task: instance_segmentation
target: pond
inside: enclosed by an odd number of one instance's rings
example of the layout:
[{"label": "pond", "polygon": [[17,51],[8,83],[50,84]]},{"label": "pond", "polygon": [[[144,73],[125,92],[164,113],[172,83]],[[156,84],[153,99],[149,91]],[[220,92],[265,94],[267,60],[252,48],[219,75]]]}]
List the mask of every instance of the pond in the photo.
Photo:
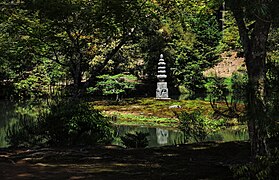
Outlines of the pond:
[{"label": "pond", "polygon": [[[156,147],[170,145],[175,145],[179,144],[188,143],[192,143],[197,142],[193,139],[191,139],[187,142],[185,142],[184,138],[184,134],[181,131],[173,129],[158,128],[150,127],[128,126],[117,126],[116,128],[117,134],[119,137],[124,135],[127,133],[132,133],[139,132],[148,133],[149,135],[147,137],[149,141],[149,147]],[[236,129],[234,128],[228,128],[212,133],[211,133],[206,137],[204,141],[218,141],[222,142],[235,141],[239,141],[248,140],[248,133],[245,127],[241,128],[241,127]],[[119,145],[123,145],[118,141],[116,141],[115,144]]]},{"label": "pond", "polygon": [[[46,101],[35,101],[17,102],[5,101],[1,100],[0,103],[0,147],[5,147],[8,145],[5,140],[6,130],[8,125],[14,123],[18,119],[18,115],[27,115],[36,117],[41,110],[43,110],[47,103]],[[121,145],[119,138],[127,133],[140,132],[148,133],[149,147],[155,147],[169,145],[174,145],[184,143],[184,134],[179,131],[174,129],[158,128],[151,127],[129,126],[116,126],[116,132],[118,137],[114,142],[114,144]],[[239,141],[248,139],[248,135],[247,131],[243,128],[235,130],[232,128],[227,128],[227,129],[212,133],[204,140],[207,141]],[[196,141],[190,140],[190,143]]]},{"label": "pond", "polygon": [[16,102],[5,100],[0,100],[0,147],[5,147],[8,145],[5,140],[6,132],[6,130],[9,124],[13,124],[17,121],[19,116],[27,115],[32,117],[36,117],[39,113],[42,109],[43,110],[46,105],[47,102],[38,100],[39,101],[20,101]]}]

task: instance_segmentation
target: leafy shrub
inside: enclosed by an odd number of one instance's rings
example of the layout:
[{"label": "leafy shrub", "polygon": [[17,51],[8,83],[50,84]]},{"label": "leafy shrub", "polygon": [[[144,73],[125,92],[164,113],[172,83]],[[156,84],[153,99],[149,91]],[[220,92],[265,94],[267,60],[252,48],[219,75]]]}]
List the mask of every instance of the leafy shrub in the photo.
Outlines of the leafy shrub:
[{"label": "leafy shrub", "polygon": [[246,92],[248,81],[248,77],[247,73],[237,72],[235,74],[234,72],[231,79],[232,83],[232,88],[233,98],[236,100],[241,101],[245,101],[246,96]]},{"label": "leafy shrub", "polygon": [[14,95],[21,97],[40,97],[44,96],[48,94],[48,87],[50,84],[50,79],[48,76],[48,74],[46,69],[47,68],[42,65],[37,65],[31,72],[33,73],[24,76],[22,76],[26,78],[22,78],[24,79],[19,78],[18,82],[14,82]]},{"label": "leafy shrub", "polygon": [[208,117],[203,116],[199,110],[195,110],[194,112],[189,113],[184,111],[179,114],[177,114],[180,124],[179,125],[179,129],[184,133],[185,141],[190,140],[188,139],[192,138],[197,142],[204,140],[207,136],[209,134],[215,131],[220,129],[220,128],[225,126],[226,122],[224,119],[214,120],[206,118]]},{"label": "leafy shrub", "polygon": [[50,145],[68,145],[87,144],[106,143],[111,137],[111,130],[110,125],[108,119],[103,116],[98,110],[91,109],[88,103],[78,101],[74,100],[75,101],[61,101],[55,104],[50,107],[50,112],[43,115],[39,121],[42,127]]},{"label": "leafy shrub", "polygon": [[223,100],[224,98],[229,92],[227,85],[224,78],[222,78],[215,76],[216,77],[212,77],[208,78],[208,81],[205,86],[207,90],[207,92],[211,95],[213,99],[218,100]]},{"label": "leafy shrub", "polygon": [[84,145],[92,145],[111,142],[112,138],[112,129],[109,122],[108,118],[104,117],[98,110],[91,109],[88,103],[83,102],[75,100],[65,100],[54,103],[50,106],[50,111],[48,112],[41,113],[37,119],[32,121],[30,120],[16,123],[9,129],[8,134],[8,142],[12,145],[16,146],[21,144],[28,145],[33,145],[44,144],[52,146],[61,146]]},{"label": "leafy shrub", "polygon": [[248,82],[248,78],[247,73],[241,72],[237,72],[233,73],[231,78],[212,77],[208,77],[206,85],[207,91],[214,99],[219,100],[224,100],[224,97],[228,96],[230,93],[233,97],[232,98],[237,101],[241,100],[241,101],[245,100],[246,94],[246,87]]},{"label": "leafy shrub", "polygon": [[[220,117],[221,116],[228,118],[237,118],[242,121],[245,120],[245,115],[241,109],[245,108],[245,104],[242,102],[246,102],[246,96],[248,80],[247,74],[243,72],[237,72],[233,74],[231,78],[228,78],[212,77],[208,79],[208,83],[206,85],[208,91],[211,105],[216,115]],[[219,106],[218,106],[217,102],[223,102],[226,104],[226,108]]]},{"label": "leafy shrub", "polygon": [[189,140],[190,138],[194,138],[197,142],[205,139],[207,135],[205,125],[204,119],[199,111],[195,111],[192,113],[188,113],[184,111],[182,113],[178,115],[178,118],[180,121],[179,129],[183,132],[185,136],[185,140]]},{"label": "leafy shrub", "polygon": [[278,179],[279,175],[279,170],[278,172],[279,164],[279,152],[276,148],[269,156],[259,156],[254,160],[256,161],[247,164],[241,165],[236,165],[231,167],[232,172],[233,171],[235,178],[240,179],[248,179],[255,180],[253,179],[262,180],[268,179],[273,180]]},{"label": "leafy shrub", "polygon": [[121,138],[123,144],[128,148],[144,148],[148,146],[148,141],[147,136],[150,134],[141,132],[137,132],[135,133],[127,133],[123,136]]},{"label": "leafy shrub", "polygon": [[120,100],[120,96],[124,94],[129,90],[134,89],[136,84],[137,84],[137,79],[136,77],[132,75],[119,74],[112,76],[107,74],[96,77],[99,79],[97,83],[95,88],[93,88],[91,87],[86,90],[90,93],[97,91],[101,91],[102,95],[106,95],[105,96],[109,95],[113,95],[116,97],[116,101]]}]

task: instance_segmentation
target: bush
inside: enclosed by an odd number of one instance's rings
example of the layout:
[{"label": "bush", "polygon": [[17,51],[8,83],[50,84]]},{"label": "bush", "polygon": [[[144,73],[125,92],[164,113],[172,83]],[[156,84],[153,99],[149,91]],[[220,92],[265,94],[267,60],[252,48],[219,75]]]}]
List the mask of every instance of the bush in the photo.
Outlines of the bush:
[{"label": "bush", "polygon": [[233,98],[237,101],[246,101],[246,92],[248,81],[248,77],[247,73],[239,72],[235,72],[237,73],[233,73],[232,78],[232,90]]},{"label": "bush", "polygon": [[177,114],[180,124],[179,123],[179,128],[184,134],[185,139],[183,140],[187,141],[192,138],[197,142],[199,142],[205,139],[208,135],[209,134],[215,131],[220,129],[220,128],[225,126],[226,122],[224,119],[215,120],[211,119],[206,118],[208,117],[203,116],[199,110],[195,110],[194,112],[189,113],[184,111],[179,114]]},{"label": "bush", "polygon": [[224,96],[225,98],[227,94],[229,94],[228,86],[228,82],[226,85],[224,78],[221,78],[216,76],[214,77],[210,77],[206,80],[208,81],[205,86],[207,90],[207,93],[209,93],[211,97],[212,98],[218,101],[223,100],[224,100]]},{"label": "bush", "polygon": [[125,94],[129,91],[135,88],[136,84],[139,84],[137,83],[137,79],[135,76],[131,75],[120,74],[114,75],[110,75],[106,74],[96,77],[99,79],[97,83],[95,88],[90,87],[86,90],[90,93],[98,92],[99,91],[104,95],[106,96],[111,95],[115,96],[115,100],[118,101],[119,101],[121,96]]},{"label": "bush", "polygon": [[190,138],[194,138],[197,142],[205,139],[207,135],[206,131],[205,126],[204,120],[199,111],[196,111],[192,113],[187,113],[185,111],[178,115],[178,118],[180,121],[179,129],[183,132],[185,136],[185,140],[189,140]]},{"label": "bush", "polygon": [[[23,123],[20,121],[9,128],[8,133],[8,141],[11,145],[15,146],[22,145],[38,145],[43,144],[51,146],[62,146],[85,145],[91,145],[107,143],[111,142],[112,138],[112,129],[110,124],[108,118],[104,117],[98,110],[91,109],[88,103],[83,102],[75,100],[67,100],[54,103],[50,106],[50,111],[48,112],[41,113],[38,118],[32,121],[27,121]],[[21,139],[17,138],[24,134]]]},{"label": "bush", "polygon": [[240,179],[255,179],[262,180],[266,179],[273,180],[278,179],[279,175],[279,170],[278,172],[279,164],[279,152],[276,148],[269,156],[259,156],[254,160],[256,161],[247,164],[241,165],[236,165],[231,167],[232,172],[233,171],[235,178]]}]

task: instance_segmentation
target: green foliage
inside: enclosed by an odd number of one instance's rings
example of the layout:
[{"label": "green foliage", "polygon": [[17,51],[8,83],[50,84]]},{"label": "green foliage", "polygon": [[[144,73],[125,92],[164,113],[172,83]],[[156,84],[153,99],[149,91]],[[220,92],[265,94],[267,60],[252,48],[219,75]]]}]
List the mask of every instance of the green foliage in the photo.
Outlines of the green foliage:
[{"label": "green foliage", "polygon": [[204,92],[205,90],[204,83],[205,85],[205,79],[203,75],[201,70],[202,60],[198,58],[195,54],[186,48],[184,50],[181,46],[180,48],[181,52],[176,52],[180,55],[177,58],[176,63],[174,66],[172,73],[177,79],[177,84],[179,84],[183,85],[190,91],[198,93]]},{"label": "green foliage", "polygon": [[189,91],[199,93],[204,91],[204,83],[205,83],[202,72],[206,68],[212,65],[213,63],[218,57],[215,51],[219,41],[220,37],[217,20],[214,13],[215,7],[207,0],[198,1],[194,0],[190,1],[172,0],[170,1],[161,0],[157,1],[149,1],[149,8],[150,20],[147,26],[143,31],[143,36],[140,43],[141,51],[143,53],[145,62],[143,69],[144,74],[147,74],[148,81],[156,81],[155,77],[158,60],[161,53],[164,53],[164,58],[167,63],[167,69],[170,85],[177,87],[180,85],[184,85]]},{"label": "green foliage", "polygon": [[221,53],[225,51],[233,50],[237,50],[237,51],[241,50],[240,37],[239,38],[238,28],[236,24],[235,20],[230,11],[225,11],[225,15],[223,21],[223,25],[222,38],[220,41],[220,43],[217,48],[219,53]]},{"label": "green foliage", "polygon": [[225,83],[225,79],[220,77],[216,77],[218,76],[214,77],[209,77],[206,85],[207,91],[210,95],[213,100],[224,100],[224,98],[228,93],[229,92],[226,84]]},{"label": "green foliage", "polygon": [[204,120],[204,117],[202,117],[200,112],[198,111],[196,111],[192,113],[188,113],[184,111],[178,117],[180,121],[179,129],[185,134],[186,141],[187,140],[191,139],[189,138],[194,138],[197,142],[201,141],[205,139],[207,134],[206,132]]},{"label": "green foliage", "polygon": [[7,5],[8,9],[4,14],[6,18],[1,22],[0,45],[1,61],[0,74],[1,81],[9,82],[7,86],[10,86],[11,94],[15,97],[35,97],[47,95],[49,86],[53,80],[52,76],[57,76],[56,80],[61,80],[61,74],[65,75],[65,71],[61,71],[57,72],[58,67],[55,67],[55,63],[47,58],[42,57],[43,52],[47,47],[40,42],[37,36],[35,38],[36,30],[43,27],[41,27],[38,21],[38,14],[29,12],[18,5],[11,6]]},{"label": "green foliage", "polygon": [[34,68],[31,72],[25,74],[26,78],[24,78],[19,81],[14,83],[14,91],[18,97],[41,97],[49,93],[48,91],[50,83],[50,78],[48,75],[44,65],[39,65],[35,67]]},{"label": "green foliage", "polygon": [[40,131],[40,127],[39,127],[37,122],[33,118],[26,116],[20,116],[20,117],[16,123],[9,126],[8,127],[6,131],[6,137],[5,137],[8,144],[13,147],[22,147],[20,146],[27,147],[37,145],[41,145],[45,140]]},{"label": "green foliage", "polygon": [[89,104],[87,103],[76,101],[63,101],[63,100],[55,104],[50,107],[50,113],[43,115],[39,121],[42,125],[42,127],[47,136],[49,145],[80,145],[87,144],[91,145],[102,143],[108,143],[111,139],[111,133],[110,124],[107,118],[103,117],[101,113],[98,111],[90,108]]},{"label": "green foliage", "polygon": [[[190,91],[203,91],[205,82],[201,71],[209,66],[217,59],[215,50],[220,38],[217,19],[214,12],[216,8],[211,0],[193,0],[189,1],[175,0],[168,1],[162,0],[155,1],[134,0],[130,1],[122,0],[81,1],[71,0],[51,0],[47,1],[35,0],[33,1],[21,1],[21,3],[5,2],[1,8],[1,12],[0,53],[0,82],[11,82],[16,94],[23,96],[33,96],[39,94],[45,95],[45,87],[50,84],[61,83],[66,79],[78,87],[82,86],[82,80],[87,80],[86,85],[96,82],[96,77],[105,74],[116,74],[128,72],[140,78],[147,78],[155,81],[156,75],[157,61],[153,60],[159,58],[159,54],[163,53],[168,64],[168,75],[172,80],[172,86],[184,85]],[[105,94],[111,94],[109,89]],[[38,72],[38,67],[43,70]],[[115,92],[117,95],[123,92]]]},{"label": "green foliage", "polygon": [[279,131],[279,125],[278,121],[279,113],[279,96],[278,98],[279,88],[278,82],[279,74],[279,63],[278,63],[276,58],[273,60],[269,60],[267,64],[268,69],[266,81],[266,86],[267,88],[266,93],[267,109],[268,119],[268,123],[267,127],[269,131],[269,135],[271,136],[278,135]]},{"label": "green foliage", "polygon": [[147,136],[150,134],[141,132],[136,132],[134,133],[126,133],[124,136],[120,137],[123,144],[128,148],[144,148],[148,146],[148,141]]},{"label": "green foliage", "polygon": [[221,101],[228,96],[231,95],[231,100],[234,101],[242,101],[242,102],[246,100],[246,88],[247,90],[248,77],[246,72],[238,71],[237,71],[229,78],[213,77],[209,77],[207,78],[207,82],[205,86],[207,88],[207,92],[211,95],[211,99]]},{"label": "green foliage", "polygon": [[107,143],[112,140],[112,130],[108,118],[106,118],[98,111],[90,108],[90,105],[87,103],[74,100],[62,100],[54,103],[50,107],[49,112],[43,112],[35,119],[21,120],[17,123],[8,128],[8,132],[7,139],[11,146],[19,146],[23,145],[28,146],[40,145],[42,144],[52,146],[62,146],[85,145],[93,145]]},{"label": "green foliage", "polygon": [[279,174],[278,167],[279,169],[279,151],[275,150],[270,156],[260,156],[256,157],[255,161],[244,165],[240,165],[232,166],[231,169],[233,171],[235,178],[240,179],[259,180],[263,180],[267,179],[274,180],[278,178]]},{"label": "green foliage", "polygon": [[205,139],[209,133],[216,131],[219,127],[224,125],[225,121],[221,120],[210,120],[203,116],[199,110],[195,110],[194,112],[189,113],[185,111],[184,111],[177,115],[180,122],[179,127],[179,129],[184,133],[185,139],[186,141],[192,138],[197,142],[201,141]]},{"label": "green foliage", "polygon": [[132,75],[118,74],[113,76],[109,75],[103,75],[96,77],[99,79],[97,83],[95,88],[88,88],[88,91],[91,92],[97,91],[101,91],[102,95],[114,95],[116,96],[116,100],[118,101],[120,97],[118,96],[123,95],[128,91],[134,89],[136,84],[138,84],[137,79],[136,77]]},{"label": "green foliage", "polygon": [[[172,23],[178,23],[173,27],[178,30],[173,30],[173,38],[169,44],[169,49],[171,49],[172,55],[176,61],[171,61],[172,72],[174,76],[177,80],[177,84],[185,85],[189,90],[195,92],[200,93],[205,91],[204,84],[205,84],[205,80],[202,73],[203,69],[204,69],[212,65],[218,58],[215,50],[218,44],[220,37],[217,20],[213,14],[211,7],[205,5],[204,3],[209,3],[204,1],[192,1],[181,5],[181,4],[177,7],[177,11],[176,18],[172,18]],[[200,7],[195,4],[200,4]]]},{"label": "green foliage", "polygon": [[231,84],[232,82],[231,90],[233,97],[233,99],[239,101],[246,102],[247,93],[248,77],[246,72],[236,72],[235,74],[234,72],[231,78]]}]

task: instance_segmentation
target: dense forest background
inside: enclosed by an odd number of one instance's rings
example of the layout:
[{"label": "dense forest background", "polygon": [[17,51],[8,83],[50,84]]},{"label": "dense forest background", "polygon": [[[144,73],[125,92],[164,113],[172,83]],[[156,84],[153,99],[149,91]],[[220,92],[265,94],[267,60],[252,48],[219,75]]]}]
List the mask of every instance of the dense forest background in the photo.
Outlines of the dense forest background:
[{"label": "dense forest background", "polygon": [[[248,1],[228,0],[224,2],[213,0],[78,0],[22,0],[12,1],[2,0],[0,4],[0,85],[1,89],[0,96],[13,98],[42,97],[61,93],[70,96],[80,97],[86,95],[94,96],[99,95],[124,94],[123,89],[131,89],[136,88],[140,95],[154,96],[155,92],[157,64],[160,54],[164,54],[164,58],[167,64],[168,82],[173,91],[195,94],[205,93],[213,79],[204,76],[202,72],[213,66],[222,59],[220,55],[225,52],[237,52],[238,56],[245,58],[246,69],[241,69],[238,75],[234,75],[231,89],[242,101],[247,103],[247,117],[252,153],[254,155],[268,153],[266,139],[278,135],[276,127],[279,121],[274,121],[278,116],[278,23],[278,5],[277,1],[259,0]],[[218,95],[223,95],[223,85],[217,86],[211,91]],[[230,112],[235,113],[230,106]]]},{"label": "dense forest background", "polygon": [[182,87],[183,92],[201,93],[205,91],[206,79],[203,75],[203,71],[211,67],[219,61],[221,52],[232,50],[241,52],[236,24],[230,13],[222,11],[223,6],[208,0],[194,0],[188,1],[176,0],[166,1],[162,0],[114,1],[103,0],[99,1],[69,1],[61,0],[57,1],[1,1],[1,23],[0,48],[1,56],[0,74],[1,96],[26,97],[46,96],[62,87],[68,86],[67,93],[78,94],[89,92],[85,89],[95,88],[98,76],[106,74],[110,75],[127,74],[135,76],[142,83],[141,87],[148,84],[151,88],[146,92],[145,88],[141,88],[140,93],[155,96],[157,65],[160,54],[164,54],[164,58],[167,63],[168,73],[168,82],[174,93],[177,93],[178,87]]}]

